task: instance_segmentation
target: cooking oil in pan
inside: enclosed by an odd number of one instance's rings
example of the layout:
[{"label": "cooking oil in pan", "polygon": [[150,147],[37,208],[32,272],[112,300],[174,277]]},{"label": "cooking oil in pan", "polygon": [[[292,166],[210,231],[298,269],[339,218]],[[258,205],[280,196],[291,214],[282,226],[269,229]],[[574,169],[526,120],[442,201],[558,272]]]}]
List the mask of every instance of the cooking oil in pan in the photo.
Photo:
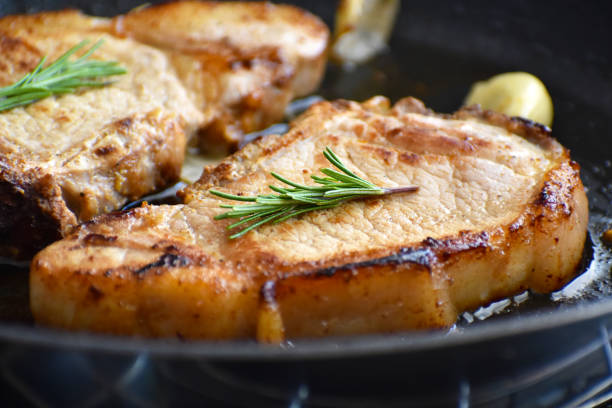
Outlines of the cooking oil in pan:
[{"label": "cooking oil in pan", "polygon": [[[605,230],[612,228],[612,161],[601,158],[601,149],[593,150],[588,143],[571,139],[576,134],[572,122],[562,118],[581,115],[578,126],[588,118],[593,123],[607,123],[611,120],[600,112],[587,106],[581,107],[573,102],[560,91],[553,88],[553,93],[562,97],[555,101],[556,116],[561,124],[553,133],[561,142],[575,149],[574,159],[582,165],[582,178],[587,190],[590,211],[589,234],[584,252],[583,264],[577,277],[564,288],[552,294],[540,295],[525,292],[462,314],[457,323],[458,329],[494,319],[503,319],[530,313],[545,313],[579,304],[596,301],[612,295],[612,249],[604,244],[601,237]],[[393,100],[410,95],[421,99],[436,111],[451,112],[459,107],[472,82],[509,70],[490,62],[417,45],[402,44],[403,49],[385,54],[365,65],[346,71],[336,67],[329,67],[319,95],[294,102],[287,110],[289,120],[318,100],[344,98],[363,100],[375,95],[387,95]],[[28,263],[15,263],[0,259],[0,322],[17,322],[33,324],[28,305]],[[175,204],[179,202],[175,192],[186,184],[180,183],[160,193],[129,204],[125,208],[137,207],[143,200],[153,204]],[[265,133],[286,131],[287,125],[277,124],[271,129],[250,135],[248,140],[253,140]],[[600,129],[594,128],[593,133],[606,134]]]},{"label": "cooking oil in pan", "polygon": [[609,160],[601,164],[595,164],[586,159],[578,160],[582,165],[581,174],[589,200],[589,223],[587,240],[584,251],[582,265],[577,277],[559,291],[547,295],[533,294],[527,291],[519,295],[501,300],[471,312],[466,312],[461,315],[458,322],[458,327],[474,324],[487,319],[509,317],[527,313],[548,313],[552,310],[566,308],[577,304],[605,299],[612,297],[612,247],[601,238],[605,231],[612,228],[612,164]]}]

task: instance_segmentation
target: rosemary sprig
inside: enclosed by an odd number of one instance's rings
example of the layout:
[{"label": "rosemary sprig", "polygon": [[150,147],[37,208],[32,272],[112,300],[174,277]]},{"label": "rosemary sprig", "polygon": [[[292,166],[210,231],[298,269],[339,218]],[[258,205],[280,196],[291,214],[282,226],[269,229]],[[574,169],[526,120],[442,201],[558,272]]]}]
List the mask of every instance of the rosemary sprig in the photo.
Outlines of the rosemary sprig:
[{"label": "rosemary sprig", "polygon": [[347,201],[364,197],[417,191],[418,186],[409,186],[393,188],[383,188],[359,177],[349,170],[340,160],[328,146],[323,153],[327,160],[340,171],[328,168],[319,170],[328,177],[310,176],[319,186],[306,186],[291,181],[271,171],[272,176],[291,188],[271,186],[268,187],[278,194],[259,195],[254,197],[234,195],[211,189],[209,192],[214,195],[231,200],[255,203],[243,205],[220,205],[230,210],[215,217],[216,220],[231,218],[240,219],[226,228],[231,229],[248,225],[228,238],[233,239],[240,237],[263,224],[271,222],[278,223],[298,215],[311,211],[336,207]]},{"label": "rosemary sprig", "polygon": [[44,56],[34,70],[12,85],[0,89],[0,112],[19,106],[30,104],[44,98],[58,94],[73,93],[78,87],[103,87],[111,82],[98,80],[95,78],[124,74],[128,72],[115,61],[107,61],[87,60],[103,43],[103,39],[97,42],[80,57],[74,60],[69,60],[70,57],[86,45],[90,41],[84,40],[69,50],[48,66],[43,68],[48,57]]}]

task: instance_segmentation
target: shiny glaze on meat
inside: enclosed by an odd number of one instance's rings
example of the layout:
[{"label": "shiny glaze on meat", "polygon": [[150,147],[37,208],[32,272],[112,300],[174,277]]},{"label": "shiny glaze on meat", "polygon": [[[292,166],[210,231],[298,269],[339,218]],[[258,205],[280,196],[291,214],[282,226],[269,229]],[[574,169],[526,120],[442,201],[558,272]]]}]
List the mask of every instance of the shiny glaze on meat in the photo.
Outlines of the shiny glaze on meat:
[{"label": "shiny glaze on meat", "polygon": [[295,97],[309,94],[317,88],[323,76],[329,32],[326,26],[312,14],[293,6],[259,2],[246,3],[182,1],[144,8],[115,18],[113,27],[118,35],[124,35],[163,50],[172,62],[180,79],[194,103],[206,116],[206,124],[200,127],[199,135],[200,147],[205,150],[226,150],[237,146],[246,133],[263,128],[280,120],[289,101]]},{"label": "shiny glaze on meat", "polygon": [[[464,109],[451,116],[433,114],[415,99],[407,98],[390,107],[386,98],[378,97],[361,104],[345,101],[318,103],[293,122],[286,136],[271,135],[248,145],[216,166],[206,168],[200,180],[183,191],[184,206],[144,206],[125,213],[101,216],[38,254],[31,265],[31,309],[39,324],[109,333],[218,339],[255,337],[262,341],[280,341],[284,338],[398,331],[407,329],[448,327],[455,321],[458,313],[525,290],[548,292],[562,287],[576,273],[585,240],[588,211],[578,165],[570,160],[568,152],[550,136],[549,129],[523,120],[473,108]],[[213,221],[225,201],[206,193],[210,187],[233,193],[255,194],[267,191],[267,184],[278,183],[268,174],[273,170],[295,181],[309,183],[308,176],[327,164],[321,151],[329,145],[349,168],[363,177],[381,186],[419,185],[418,192],[351,202],[334,209],[317,211],[274,225],[265,225],[237,240],[228,240],[227,221]]]},{"label": "shiny glaze on meat", "polygon": [[[117,209],[127,202],[170,185],[178,179],[188,138],[199,137],[201,145],[211,150],[227,150],[247,132],[279,120],[289,99],[315,89],[322,75],[327,29],[316,17],[292,7],[250,3],[217,4],[185,2],[151,8],[112,19],[90,17],[73,10],[14,16],[0,17],[0,87],[11,84],[33,69],[44,54],[50,62],[83,39],[106,41],[92,58],[117,61],[129,71],[105,88],[80,90],[74,94],[48,98],[31,105],[0,113],[0,235],[0,255],[26,259],[49,243],[68,233],[72,227],[97,215]],[[137,41],[153,42],[144,33],[172,39],[173,50],[156,42],[160,50]],[[284,33],[288,39],[301,40],[302,47],[277,43]],[[235,35],[237,24],[241,35],[249,39],[243,45]],[[171,30],[180,20],[182,31],[175,35]],[[250,43],[258,37],[260,49]],[[207,26],[213,25],[213,35],[207,32]],[[245,15],[259,16],[250,20]]]},{"label": "shiny glaze on meat", "polygon": [[[71,227],[96,215],[117,209],[126,202],[169,185],[179,177],[186,142],[185,123],[202,119],[202,114],[194,107],[177,78],[171,72],[171,66],[162,52],[128,39],[120,39],[93,28],[85,34],[79,31],[61,30],[50,32],[36,32],[26,17],[13,20],[8,17],[0,19],[0,50],[4,56],[0,68],[0,86],[9,85],[34,68],[44,54],[53,60],[86,37],[93,41],[102,38],[105,42],[92,58],[119,61],[129,72],[114,79],[113,85],[97,89],[80,90],[73,94],[47,98],[33,104],[0,113],[0,254],[26,259],[53,240],[68,232]],[[79,15],[55,13],[37,23],[47,29],[66,20],[85,24],[88,20]]]}]

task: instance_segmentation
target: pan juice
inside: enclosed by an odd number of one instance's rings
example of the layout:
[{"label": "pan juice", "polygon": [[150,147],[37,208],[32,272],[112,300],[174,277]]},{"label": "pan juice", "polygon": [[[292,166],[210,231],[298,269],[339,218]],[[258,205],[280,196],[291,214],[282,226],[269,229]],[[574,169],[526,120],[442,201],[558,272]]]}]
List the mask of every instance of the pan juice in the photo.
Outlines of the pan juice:
[{"label": "pan juice", "polygon": [[[578,100],[563,88],[547,82],[555,107],[555,119],[553,136],[572,151],[572,156],[581,166],[581,174],[589,200],[590,219],[582,266],[574,279],[564,288],[551,294],[535,294],[524,292],[463,314],[459,317],[456,327],[460,331],[470,326],[494,320],[511,318],[526,314],[545,314],[557,309],[569,308],[607,298],[612,296],[612,248],[602,243],[601,234],[612,227],[612,163],[608,148],[602,147],[601,135],[610,135],[611,114],[587,102]],[[459,108],[473,83],[500,73],[518,69],[488,59],[465,55],[453,51],[395,39],[391,41],[390,49],[363,65],[349,68],[329,65],[322,85],[317,94],[294,102],[287,109],[287,121],[306,109],[309,105],[322,99],[331,100],[341,98],[361,101],[376,95],[384,95],[395,101],[406,96],[413,96],[424,101],[427,106],[439,112],[453,112]],[[29,309],[28,262],[17,262],[0,258],[0,323],[16,323],[34,325]],[[124,209],[136,207],[145,201],[151,204],[179,204],[176,192],[186,185],[180,182],[157,194],[127,204]],[[281,133],[287,129],[287,125],[277,124],[266,130],[252,134],[248,139],[253,140],[267,133]]]}]

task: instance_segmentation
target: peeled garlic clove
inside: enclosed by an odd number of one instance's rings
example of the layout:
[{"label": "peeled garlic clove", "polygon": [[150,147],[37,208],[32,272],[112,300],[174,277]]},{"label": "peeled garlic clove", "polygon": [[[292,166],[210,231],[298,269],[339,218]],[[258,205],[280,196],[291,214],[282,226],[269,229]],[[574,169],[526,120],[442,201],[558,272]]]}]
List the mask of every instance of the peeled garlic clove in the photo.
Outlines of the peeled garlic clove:
[{"label": "peeled garlic clove", "polygon": [[341,0],[336,13],[334,40],[331,51],[332,57],[340,62],[361,63],[366,61],[385,48],[393,27],[395,19],[398,13],[400,4],[399,0]]},{"label": "peeled garlic clove", "polygon": [[550,96],[544,84],[535,76],[525,72],[511,72],[497,75],[485,81],[474,83],[465,101],[465,105],[479,104],[484,108],[503,113],[512,116],[520,116],[551,127],[553,116],[553,104]]}]

